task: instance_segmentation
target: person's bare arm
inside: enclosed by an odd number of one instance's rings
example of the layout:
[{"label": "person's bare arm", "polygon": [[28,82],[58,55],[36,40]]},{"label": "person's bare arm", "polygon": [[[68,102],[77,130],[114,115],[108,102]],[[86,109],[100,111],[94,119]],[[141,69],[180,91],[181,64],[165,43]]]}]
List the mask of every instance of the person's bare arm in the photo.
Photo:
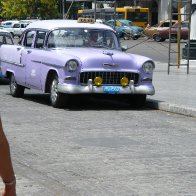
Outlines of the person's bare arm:
[{"label": "person's bare arm", "polygon": [[4,196],[15,196],[16,194],[16,181],[13,168],[11,159],[10,152],[9,144],[5,135],[3,131],[2,123],[0,117],[0,175],[5,185],[5,188],[2,194]]}]

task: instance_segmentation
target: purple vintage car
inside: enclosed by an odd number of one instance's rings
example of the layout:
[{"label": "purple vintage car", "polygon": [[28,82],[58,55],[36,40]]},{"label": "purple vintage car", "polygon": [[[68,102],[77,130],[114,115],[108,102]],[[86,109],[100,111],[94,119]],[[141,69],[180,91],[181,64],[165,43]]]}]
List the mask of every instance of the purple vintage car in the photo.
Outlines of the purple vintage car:
[{"label": "purple vintage car", "polygon": [[50,94],[50,99],[52,107],[61,107],[66,105],[70,94],[115,94],[118,96],[125,94],[135,98],[129,100],[136,100],[137,105],[144,105],[146,100],[146,95],[153,95],[155,92],[152,82],[153,71],[155,66],[153,61],[147,57],[125,53],[120,44],[114,31],[111,27],[85,19],[77,20],[51,20],[39,21],[31,23],[23,33],[19,41],[18,45],[2,45],[1,49],[1,62],[3,65],[3,73],[10,78],[10,92],[13,97],[22,97],[24,93],[25,88],[41,90],[42,92]]}]

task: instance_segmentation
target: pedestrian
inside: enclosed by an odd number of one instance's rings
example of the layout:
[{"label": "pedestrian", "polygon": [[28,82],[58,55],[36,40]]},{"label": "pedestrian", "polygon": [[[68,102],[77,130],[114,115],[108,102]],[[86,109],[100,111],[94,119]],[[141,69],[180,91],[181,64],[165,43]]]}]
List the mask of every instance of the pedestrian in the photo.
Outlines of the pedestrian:
[{"label": "pedestrian", "polygon": [[0,177],[1,177],[3,181],[5,186],[2,193],[2,196],[16,196],[16,179],[15,177],[13,168],[10,153],[10,149],[8,141],[4,132],[3,129],[1,118],[1,115],[0,117]]}]

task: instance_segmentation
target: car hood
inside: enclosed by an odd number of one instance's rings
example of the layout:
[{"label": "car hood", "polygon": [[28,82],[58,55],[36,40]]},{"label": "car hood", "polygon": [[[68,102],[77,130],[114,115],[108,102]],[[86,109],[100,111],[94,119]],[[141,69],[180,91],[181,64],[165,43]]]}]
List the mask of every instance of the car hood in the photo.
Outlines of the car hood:
[{"label": "car hood", "polygon": [[[148,58],[143,56],[131,54],[116,50],[111,50],[96,48],[67,48],[69,49],[64,49],[60,50],[59,48],[58,53],[59,53],[64,56],[65,59],[77,59],[81,65],[82,70],[83,69],[88,69],[92,70],[98,68],[103,67],[103,69],[108,69],[115,68],[119,70],[120,69],[129,69],[133,70],[137,69],[141,67],[145,61],[150,60],[152,60]],[[66,57],[70,56],[69,57],[69,58]]]}]

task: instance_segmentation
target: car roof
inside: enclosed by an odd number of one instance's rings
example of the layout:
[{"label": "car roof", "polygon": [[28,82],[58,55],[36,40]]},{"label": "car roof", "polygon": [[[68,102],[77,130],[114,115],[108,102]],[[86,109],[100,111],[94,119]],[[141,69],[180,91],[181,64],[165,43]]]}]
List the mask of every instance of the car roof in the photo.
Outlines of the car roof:
[{"label": "car roof", "polygon": [[1,25],[3,24],[10,23],[18,23],[20,21],[16,20],[8,20],[7,21],[3,21],[2,20]]},{"label": "car roof", "polygon": [[112,28],[108,26],[97,22],[93,23],[89,23],[77,22],[77,20],[69,20],[60,19],[56,20],[42,20],[33,22],[29,24],[26,28],[26,29],[33,28],[38,28],[50,30],[57,28],[62,28],[67,27],[71,28],[72,27],[84,28],[99,29],[104,29],[113,30]]}]

